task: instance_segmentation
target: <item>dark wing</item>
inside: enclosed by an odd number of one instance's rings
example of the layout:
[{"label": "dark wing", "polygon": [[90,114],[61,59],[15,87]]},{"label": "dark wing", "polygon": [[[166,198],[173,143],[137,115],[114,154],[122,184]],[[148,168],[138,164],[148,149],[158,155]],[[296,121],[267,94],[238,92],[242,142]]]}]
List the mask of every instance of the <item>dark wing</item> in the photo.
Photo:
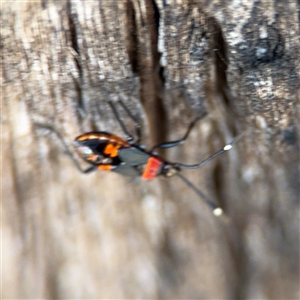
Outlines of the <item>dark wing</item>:
[{"label": "dark wing", "polygon": [[141,176],[140,172],[134,167],[133,167],[126,163],[123,163],[113,168],[112,171],[116,172],[125,176],[133,177],[137,177]]},{"label": "dark wing", "polygon": [[118,150],[118,156],[122,162],[123,162],[131,166],[136,166],[140,165],[145,164],[147,163],[149,158],[150,158],[150,154],[146,153],[139,149],[134,147],[130,147],[132,148],[123,148]]},{"label": "dark wing", "polygon": [[150,155],[137,148],[133,147],[129,147],[131,148],[122,148],[118,150],[118,157],[121,161],[121,163],[112,170],[123,175],[133,177],[137,177],[141,176],[141,170],[139,170],[138,166],[141,165],[147,164]]}]

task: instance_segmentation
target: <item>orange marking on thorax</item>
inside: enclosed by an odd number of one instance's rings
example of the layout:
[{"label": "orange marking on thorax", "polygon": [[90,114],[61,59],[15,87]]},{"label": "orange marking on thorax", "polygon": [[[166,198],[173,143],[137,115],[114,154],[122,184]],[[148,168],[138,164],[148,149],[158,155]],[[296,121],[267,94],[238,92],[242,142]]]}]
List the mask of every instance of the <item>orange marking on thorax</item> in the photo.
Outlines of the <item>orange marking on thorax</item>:
[{"label": "orange marking on thorax", "polygon": [[154,178],[158,175],[161,168],[163,164],[159,159],[154,157],[150,157],[144,171],[142,175],[142,179],[147,180],[149,180]]}]

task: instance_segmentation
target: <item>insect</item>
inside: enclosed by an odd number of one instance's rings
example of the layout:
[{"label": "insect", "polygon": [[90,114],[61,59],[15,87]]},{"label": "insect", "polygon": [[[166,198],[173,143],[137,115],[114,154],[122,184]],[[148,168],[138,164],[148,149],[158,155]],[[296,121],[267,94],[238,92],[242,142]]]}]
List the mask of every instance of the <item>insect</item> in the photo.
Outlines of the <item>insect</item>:
[{"label": "insect", "polygon": [[140,143],[141,137],[141,126],[137,120],[123,102],[119,99],[119,103],[135,125],[136,138],[131,135],[124,124],[114,103],[110,101],[108,101],[114,115],[126,137],[123,139],[113,134],[104,131],[98,132],[91,132],[85,133],[77,137],[74,142],[75,150],[82,159],[91,165],[88,169],[84,170],[75,162],[78,169],[84,173],[89,173],[99,169],[107,171],[113,171],[126,176],[135,177],[140,177],[145,180],[150,180],[159,176],[170,177],[177,175],[180,178],[202,198],[212,208],[215,215],[221,215],[223,211],[216,203],[209,199],[185,177],[180,173],[182,169],[197,169],[221,154],[231,149],[233,145],[239,138],[239,136],[226,145],[219,151],[205,159],[201,162],[196,164],[190,165],[169,162],[160,157],[154,150],[158,148],[168,148],[177,146],[185,142],[194,126],[199,119],[198,117],[190,124],[183,138],[173,141],[158,144],[148,151],[143,148]]}]

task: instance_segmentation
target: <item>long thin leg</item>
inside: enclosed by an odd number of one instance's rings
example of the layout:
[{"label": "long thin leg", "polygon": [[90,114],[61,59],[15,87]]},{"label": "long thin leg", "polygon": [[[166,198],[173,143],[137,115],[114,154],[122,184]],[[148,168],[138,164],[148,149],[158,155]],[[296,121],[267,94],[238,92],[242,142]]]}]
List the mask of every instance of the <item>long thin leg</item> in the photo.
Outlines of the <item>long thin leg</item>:
[{"label": "long thin leg", "polygon": [[194,126],[200,119],[201,118],[197,118],[189,125],[188,129],[183,138],[180,139],[175,141],[166,142],[159,144],[155,146],[151,149],[151,152],[154,151],[155,148],[164,148],[162,149],[174,147],[179,145],[180,144],[184,143],[185,141],[188,137],[191,131]]},{"label": "long thin leg", "polygon": [[117,109],[115,105],[111,100],[107,92],[104,90],[105,97],[113,112],[113,113],[119,124],[126,136],[126,140],[130,143],[139,143],[141,139],[141,126],[137,119],[136,119],[128,108],[123,102],[122,100],[118,100],[118,102],[126,112],[131,119],[134,123],[135,125],[135,129],[137,137],[136,141],[128,130],[120,116]]},{"label": "long thin leg", "polygon": [[220,150],[214,154],[210,156],[201,162],[197,164],[189,165],[179,163],[175,163],[174,165],[180,168],[192,169],[196,169],[202,166],[216,157],[231,149],[232,149],[233,144],[235,143],[242,137],[243,133],[242,133],[234,139],[234,140],[227,144]]},{"label": "long thin leg", "polygon": [[90,173],[96,170],[97,170],[97,166],[92,165],[94,166],[89,167],[86,169],[82,169],[75,156],[73,151],[71,151],[68,145],[65,141],[64,139],[58,131],[53,127],[49,125],[39,123],[35,123],[34,126],[37,128],[43,128],[48,130],[54,133],[55,134],[62,145],[66,153],[71,159],[73,163],[78,170],[80,172],[85,174]]},{"label": "long thin leg", "polygon": [[132,120],[134,122],[135,126],[136,133],[137,137],[136,143],[139,144],[141,139],[141,126],[139,122],[124,103],[122,100],[119,100],[120,105],[121,105],[128,115]]},{"label": "long thin leg", "polygon": [[115,106],[112,101],[108,100],[108,104],[109,104],[119,124],[126,136],[126,140],[129,142],[133,142],[134,140],[133,136],[130,134],[125,125],[120,117],[120,116]]}]

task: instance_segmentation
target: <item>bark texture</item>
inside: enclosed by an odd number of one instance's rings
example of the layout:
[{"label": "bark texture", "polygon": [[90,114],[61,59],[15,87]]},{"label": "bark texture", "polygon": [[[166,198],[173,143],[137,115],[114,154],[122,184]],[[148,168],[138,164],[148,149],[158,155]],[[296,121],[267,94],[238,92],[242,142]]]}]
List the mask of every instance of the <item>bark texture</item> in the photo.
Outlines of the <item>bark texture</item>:
[{"label": "bark texture", "polygon": [[[81,298],[116,299],[299,299],[299,60],[299,3],[295,1],[279,1],[107,0],[103,1],[53,1],[3,2],[1,7],[2,91],[2,298],[69,299]],[[216,218],[202,200],[177,178],[166,180],[158,178],[150,182],[132,181],[117,174],[101,172],[85,175],[78,173],[67,154],[61,139],[69,146],[77,135],[93,130],[103,130],[124,136],[107,103],[108,97],[113,101],[121,98],[143,124],[143,143],[149,148],[159,142],[180,138],[196,115],[203,117],[185,144],[161,153],[170,161],[194,163],[217,151],[237,134],[244,132],[243,138],[231,151],[202,168],[184,173],[198,187],[221,204],[227,216]],[[132,124],[121,110],[127,125],[133,130]]]}]

